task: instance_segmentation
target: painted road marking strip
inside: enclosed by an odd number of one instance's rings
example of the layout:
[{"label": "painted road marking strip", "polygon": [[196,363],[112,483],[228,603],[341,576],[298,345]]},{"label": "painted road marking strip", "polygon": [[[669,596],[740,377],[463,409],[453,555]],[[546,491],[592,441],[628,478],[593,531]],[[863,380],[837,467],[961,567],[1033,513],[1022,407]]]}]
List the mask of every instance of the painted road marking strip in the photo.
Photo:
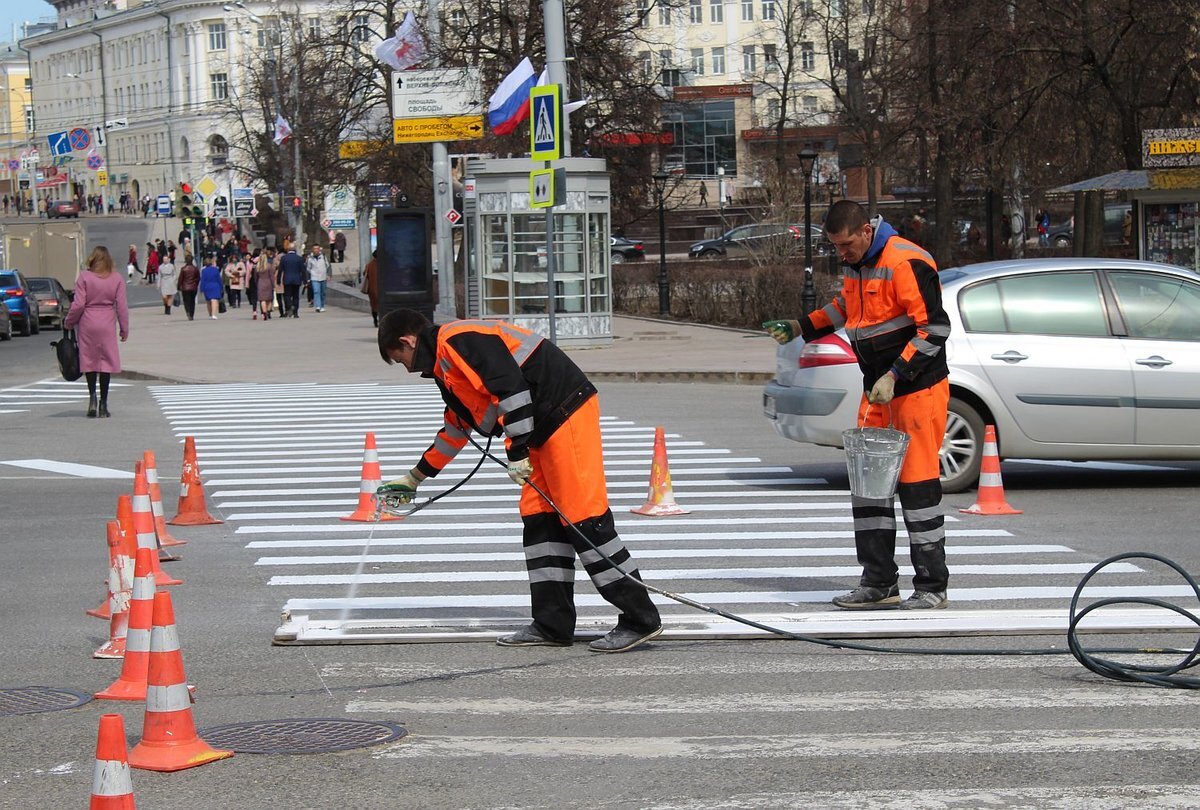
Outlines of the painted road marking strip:
[{"label": "painted road marking strip", "polygon": [[133,479],[133,473],[104,467],[43,459],[25,459],[21,460],[10,460],[0,461],[1,464],[85,478],[104,479]]},{"label": "painted road marking strip", "polygon": [[[356,497],[360,488],[347,486],[323,488],[267,488],[224,490],[212,489],[212,497],[252,497],[276,495],[339,494],[347,493]],[[739,487],[780,485],[810,486],[828,486],[827,478],[767,478],[759,479],[749,476],[728,481]],[[847,490],[789,489],[768,490],[780,495],[806,494],[820,494],[839,495],[848,494]],[[681,479],[673,476],[673,488],[685,490],[692,487],[711,486],[714,481]],[[608,482],[609,488],[636,488],[644,490],[647,486],[644,481],[617,481]],[[439,492],[449,488],[449,484],[441,484],[435,479],[423,485],[429,487],[429,492]],[[489,489],[492,482],[480,481],[477,486]],[[947,514],[947,520],[958,519]]]},{"label": "painted road marking strip", "polygon": [[[295,524],[283,526],[239,526],[234,534],[357,534],[359,538],[348,541],[361,545],[371,531],[371,527],[361,524],[338,523],[334,524]],[[771,536],[781,539],[837,539],[854,538],[853,530],[829,530],[827,531],[773,532]],[[429,526],[416,526],[399,523],[383,523],[375,526],[373,544],[387,545],[387,534],[429,531]],[[851,516],[835,516],[826,518],[779,517],[753,521],[758,525],[775,524],[793,524],[798,522],[825,523],[851,523]],[[956,531],[947,530],[947,537],[1006,537],[1012,535],[1004,529],[963,529]],[[515,521],[503,522],[482,522],[460,525],[472,527],[475,531],[520,530],[520,525]],[[731,518],[712,521],[712,525],[745,525],[746,519]],[[617,520],[617,530],[623,537],[637,533],[627,528],[630,524]],[[450,542],[471,541],[487,543],[494,540],[490,537],[479,536]],[[747,540],[762,540],[762,531],[746,533]],[[711,539],[717,535],[690,533],[687,537]],[[655,538],[671,537],[670,534],[654,533]],[[898,537],[907,537],[906,531],[898,529]],[[680,520],[672,523],[677,526],[689,525]],[[452,526],[442,525],[439,529],[449,531]],[[690,525],[706,525],[701,521]],[[331,539],[322,542],[338,542]]]}]

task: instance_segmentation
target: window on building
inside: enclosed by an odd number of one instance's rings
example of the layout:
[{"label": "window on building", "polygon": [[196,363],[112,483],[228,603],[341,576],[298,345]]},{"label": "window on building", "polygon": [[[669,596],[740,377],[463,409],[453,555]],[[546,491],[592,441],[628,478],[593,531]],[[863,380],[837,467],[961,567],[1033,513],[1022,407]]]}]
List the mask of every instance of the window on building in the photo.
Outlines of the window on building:
[{"label": "window on building", "polygon": [[805,114],[809,116],[816,116],[819,112],[819,100],[817,96],[813,95],[806,95],[802,97],[802,108]]},{"label": "window on building", "polygon": [[729,176],[736,174],[737,129],[735,125],[734,102],[726,100],[680,104],[666,104],[663,110],[664,131],[671,133],[674,142],[665,157],[665,164],[675,167],[682,167],[685,174],[695,176],[715,176],[719,167],[723,167]]},{"label": "window on building", "polygon": [[461,9],[453,9],[450,13],[449,20],[452,27],[458,29],[463,29],[466,25],[466,13]]},{"label": "window on building", "polygon": [[[279,43],[280,39],[279,35],[280,31],[278,19],[273,18],[269,18],[259,25],[257,29],[257,40],[259,48],[273,47]],[[184,36],[184,42],[189,41]]]},{"label": "window on building", "polygon": [[815,68],[815,48],[814,43],[810,41],[800,43],[800,68],[804,71],[813,71]]},{"label": "window on building", "polygon": [[703,48],[694,48],[690,50],[691,62],[691,69],[694,75],[699,76],[703,76],[705,72],[705,52]]},{"label": "window on building", "polygon": [[314,16],[307,19],[307,35],[310,40],[319,40],[321,35],[321,18]]},{"label": "window on building", "polygon": [[775,0],[763,0],[762,5],[762,20],[774,20],[776,15],[776,9]]},{"label": "window on building", "polygon": [[779,98],[770,98],[766,100],[766,122],[769,126],[779,121],[781,107]]},{"label": "window on building", "polygon": [[671,25],[671,6],[664,4],[658,4],[658,15],[659,25]]},{"label": "window on building", "polygon": [[741,19],[743,22],[754,21],[754,0],[742,0],[741,5]]},{"label": "window on building", "polygon": [[24,77],[24,91],[28,92],[32,91],[33,85],[33,80],[29,77]]},{"label": "window on building", "polygon": [[848,48],[845,40],[837,39],[832,42],[832,48],[833,66],[836,68],[842,68],[846,66]]},{"label": "window on building", "polygon": [[24,115],[25,129],[28,134],[36,131],[36,122],[34,112],[34,107],[28,104],[24,106]]},{"label": "window on building", "polygon": [[724,0],[710,0],[710,23],[723,23],[723,18]]},{"label": "window on building", "polygon": [[764,68],[769,71],[777,70],[779,68],[777,52],[777,46],[774,44],[763,44],[763,54]]},{"label": "window on building", "polygon": [[208,39],[210,51],[223,51],[227,49],[226,25],[223,23],[213,23],[208,25]]},{"label": "window on building", "polygon": [[371,36],[370,19],[368,15],[356,15],[354,19],[354,24],[351,37],[353,41],[360,44],[369,42]]},{"label": "window on building", "polygon": [[638,55],[638,60],[641,66],[643,76],[646,77],[652,76],[654,71],[651,51],[640,51]]},{"label": "window on building", "polygon": [[829,0],[829,13],[830,17],[841,17],[844,13],[844,0]]},{"label": "window on building", "polygon": [[649,4],[650,0],[637,0],[638,21],[638,25],[645,25],[648,19],[649,13]]},{"label": "window on building", "polygon": [[715,75],[720,75],[725,73],[726,67],[725,47],[714,47],[712,50],[712,73]]},{"label": "window on building", "polygon": [[742,47],[742,72],[746,74],[751,74],[755,72],[757,68],[755,45],[746,45]]},{"label": "window on building", "polygon": [[220,101],[227,100],[229,96],[228,91],[228,74],[223,72],[210,74],[210,99],[214,101]]},{"label": "window on building", "polygon": [[703,9],[702,0],[689,0],[689,22],[692,24],[701,24],[703,21]]}]

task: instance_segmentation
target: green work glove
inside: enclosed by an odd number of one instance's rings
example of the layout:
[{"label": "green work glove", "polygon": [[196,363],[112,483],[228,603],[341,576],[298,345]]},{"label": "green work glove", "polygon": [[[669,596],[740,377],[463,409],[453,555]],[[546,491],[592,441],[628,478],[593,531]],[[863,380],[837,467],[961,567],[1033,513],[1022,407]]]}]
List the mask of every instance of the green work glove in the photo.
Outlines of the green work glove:
[{"label": "green work glove", "polygon": [[524,485],[532,475],[534,470],[532,461],[527,457],[518,461],[513,461],[509,463],[507,470],[509,476],[513,481],[519,485]]},{"label": "green work glove", "polygon": [[868,402],[872,404],[887,404],[893,399],[896,379],[894,372],[890,371],[878,379],[873,386],[867,396]]},{"label": "green work glove", "polygon": [[376,491],[376,496],[397,500],[401,503],[410,503],[414,498],[421,479],[416,476],[415,471],[410,471],[401,477],[382,484]]},{"label": "green work glove", "polygon": [[762,328],[781,345],[791,342],[800,332],[800,325],[798,320],[774,320],[762,323]]}]

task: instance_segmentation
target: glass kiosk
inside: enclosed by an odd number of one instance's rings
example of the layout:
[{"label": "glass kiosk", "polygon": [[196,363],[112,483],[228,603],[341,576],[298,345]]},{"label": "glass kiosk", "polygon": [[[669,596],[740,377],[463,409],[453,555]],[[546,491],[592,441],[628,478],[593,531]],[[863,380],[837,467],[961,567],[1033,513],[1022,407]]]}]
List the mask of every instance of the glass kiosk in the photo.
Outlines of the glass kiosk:
[{"label": "glass kiosk", "polygon": [[[467,188],[474,179],[475,197],[463,199],[471,245],[467,255],[472,259],[467,274],[467,316],[471,318],[501,318],[544,335],[549,335],[548,292],[548,271],[545,210],[530,208],[530,171],[542,167],[527,159],[489,159],[471,161],[468,167]],[[611,344],[610,187],[605,161],[592,158],[569,158],[554,162],[554,167],[567,169],[566,203],[553,209],[555,265],[554,275],[555,329],[559,346],[598,346]]]}]

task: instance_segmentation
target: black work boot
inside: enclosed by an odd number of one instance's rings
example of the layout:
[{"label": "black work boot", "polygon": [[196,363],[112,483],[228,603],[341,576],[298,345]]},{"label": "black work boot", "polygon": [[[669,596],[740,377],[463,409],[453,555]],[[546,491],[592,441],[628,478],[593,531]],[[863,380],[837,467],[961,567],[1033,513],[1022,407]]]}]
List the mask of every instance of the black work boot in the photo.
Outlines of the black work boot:
[{"label": "black work boot", "polygon": [[110,413],[108,409],[106,398],[102,398],[99,402],[97,414],[98,417],[105,418],[110,417]]},{"label": "black work boot", "polygon": [[89,402],[86,414],[87,418],[95,418],[97,415],[97,398],[95,394],[89,396]]}]

